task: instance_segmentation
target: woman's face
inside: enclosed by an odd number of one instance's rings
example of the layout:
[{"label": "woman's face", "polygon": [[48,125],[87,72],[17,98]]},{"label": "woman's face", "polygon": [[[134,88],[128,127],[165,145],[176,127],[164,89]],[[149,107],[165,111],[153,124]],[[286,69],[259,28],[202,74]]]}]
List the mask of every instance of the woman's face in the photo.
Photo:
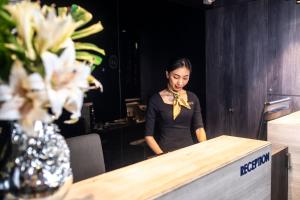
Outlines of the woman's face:
[{"label": "woman's face", "polygon": [[189,80],[190,75],[190,71],[188,68],[184,67],[180,67],[168,73],[167,71],[166,74],[168,80],[169,80],[168,84],[170,88],[171,89],[176,92],[178,92],[182,90],[187,84]]}]

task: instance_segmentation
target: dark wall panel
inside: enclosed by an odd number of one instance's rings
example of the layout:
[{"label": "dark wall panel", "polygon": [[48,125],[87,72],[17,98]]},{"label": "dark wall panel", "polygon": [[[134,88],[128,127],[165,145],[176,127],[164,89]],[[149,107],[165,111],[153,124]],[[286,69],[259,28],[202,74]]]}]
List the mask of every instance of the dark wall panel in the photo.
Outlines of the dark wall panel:
[{"label": "dark wall panel", "polygon": [[212,137],[224,134],[253,138],[257,135],[260,117],[263,105],[267,98],[265,91],[267,81],[265,77],[265,60],[267,41],[267,1],[262,0],[260,1],[254,1],[237,5],[212,9],[207,11],[206,16],[206,30],[207,62],[206,66],[207,70],[207,114],[208,134]]},{"label": "dark wall panel", "polygon": [[269,21],[268,38],[269,36],[268,55],[269,60],[268,85],[269,99],[282,98],[285,96],[291,96],[293,100],[294,110],[299,110],[300,98],[300,53],[300,5],[296,5],[294,1],[273,0],[269,2],[269,10],[268,15]]},{"label": "dark wall panel", "polygon": [[229,109],[231,106],[231,98],[233,90],[232,87],[232,80],[231,76],[233,69],[233,54],[227,54],[227,52],[234,52],[234,42],[233,23],[235,19],[232,13],[232,10],[222,8],[218,8],[206,12],[206,82],[207,80],[206,88],[207,92],[206,96],[207,102],[207,129],[208,137],[212,137],[226,133],[230,133],[230,116]]},{"label": "dark wall panel", "polygon": [[261,0],[259,1],[254,1],[238,6],[235,15],[236,22],[235,31],[235,37],[236,41],[235,46],[235,57],[233,77],[234,78],[233,83],[234,87],[232,107],[233,109],[233,115],[231,133],[233,135],[251,138],[255,138],[258,131],[259,123],[264,102],[266,101],[267,97],[266,92],[267,86],[266,69],[264,66],[266,65],[267,41],[267,0]]}]

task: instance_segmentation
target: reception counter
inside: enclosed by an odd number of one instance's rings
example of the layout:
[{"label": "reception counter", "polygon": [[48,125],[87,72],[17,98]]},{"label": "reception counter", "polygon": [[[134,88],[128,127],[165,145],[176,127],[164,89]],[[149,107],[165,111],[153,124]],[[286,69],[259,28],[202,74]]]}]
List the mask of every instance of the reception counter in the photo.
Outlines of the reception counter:
[{"label": "reception counter", "polygon": [[299,111],[274,120],[268,122],[268,140],[275,144],[279,144],[288,146],[289,151],[290,155],[289,170],[289,174],[288,178],[289,182],[288,189],[288,200],[300,200],[300,111]]},{"label": "reception counter", "polygon": [[172,199],[223,200],[269,200],[271,197],[271,146],[270,142],[227,136],[223,135],[214,139],[169,153],[116,170],[76,183],[71,188],[66,198],[67,200],[92,199],[128,199],[132,200],[137,199]]}]

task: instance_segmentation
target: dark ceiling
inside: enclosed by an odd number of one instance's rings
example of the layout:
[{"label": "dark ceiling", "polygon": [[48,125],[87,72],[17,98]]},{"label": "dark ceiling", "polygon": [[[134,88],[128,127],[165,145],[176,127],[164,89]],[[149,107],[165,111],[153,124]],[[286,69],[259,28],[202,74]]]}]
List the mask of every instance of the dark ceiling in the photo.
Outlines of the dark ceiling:
[{"label": "dark ceiling", "polygon": [[221,7],[226,6],[238,4],[245,3],[253,1],[258,1],[256,0],[213,0],[215,1],[210,5],[206,5],[202,2],[205,0],[168,0],[169,2],[173,2],[186,6],[198,8],[208,9],[217,7]]}]

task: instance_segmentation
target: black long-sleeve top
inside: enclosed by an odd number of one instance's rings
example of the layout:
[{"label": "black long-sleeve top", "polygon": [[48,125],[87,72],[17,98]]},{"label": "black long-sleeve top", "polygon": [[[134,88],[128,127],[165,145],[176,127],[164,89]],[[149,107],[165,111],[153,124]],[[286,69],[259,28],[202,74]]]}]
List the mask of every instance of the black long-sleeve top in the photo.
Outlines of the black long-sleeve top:
[{"label": "black long-sleeve top", "polygon": [[171,151],[188,146],[193,144],[191,133],[192,132],[194,133],[197,129],[203,127],[203,123],[202,119],[200,103],[197,97],[194,93],[187,91],[188,102],[192,109],[188,109],[184,107],[181,107],[181,112],[174,121],[173,116],[173,105],[164,103],[162,98],[159,93],[155,93],[150,99],[148,104],[146,117],[145,136],[153,136],[155,133],[159,145],[163,151],[163,152],[167,152]]}]

